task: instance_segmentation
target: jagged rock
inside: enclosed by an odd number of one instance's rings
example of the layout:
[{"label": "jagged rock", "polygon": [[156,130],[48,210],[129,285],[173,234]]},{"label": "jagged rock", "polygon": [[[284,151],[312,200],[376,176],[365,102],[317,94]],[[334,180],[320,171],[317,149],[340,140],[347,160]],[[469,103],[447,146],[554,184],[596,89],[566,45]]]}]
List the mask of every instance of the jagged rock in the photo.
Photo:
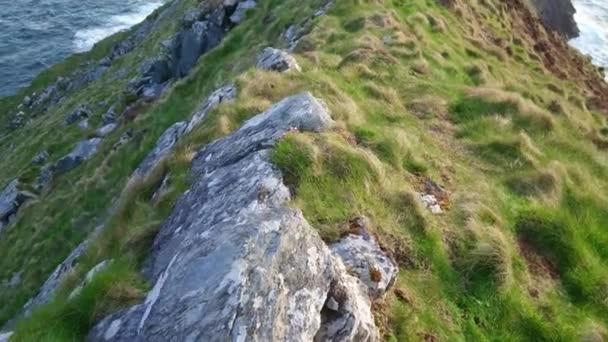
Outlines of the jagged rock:
[{"label": "jagged rock", "polygon": [[29,193],[19,190],[19,180],[12,180],[0,193],[0,229],[10,223],[14,215],[16,215],[20,207],[29,199],[33,197],[33,195]]},{"label": "jagged rock", "polygon": [[179,139],[184,133],[187,126],[187,122],[178,122],[167,129],[158,140],[153,150],[146,157],[135,171],[132,179],[143,178],[147,177],[152,170],[167,156]]},{"label": "jagged rock", "polygon": [[44,164],[49,157],[49,153],[46,151],[42,151],[37,154],[37,155],[33,157],[31,163],[36,165],[40,165]]},{"label": "jagged rock", "polygon": [[108,266],[110,266],[113,260],[104,260],[95,266],[86,274],[85,279],[69,294],[69,300],[77,296],[87,284],[91,282],[96,275],[100,272],[104,271]]},{"label": "jagged rock", "polygon": [[83,119],[87,118],[91,116],[91,111],[87,106],[81,105],[80,105],[66,117],[65,121],[66,125],[70,125],[75,123]]},{"label": "jagged rock", "polygon": [[101,225],[96,228],[86,240],[76,247],[64,261],[57,266],[42,286],[37,294],[26,303],[19,314],[6,324],[3,329],[10,328],[15,324],[18,318],[27,317],[37,308],[42,305],[49,303],[53,298],[58,287],[64,280],[66,275],[68,275],[74,269],[77,260],[88,248],[91,242],[95,240],[103,230],[105,226]]},{"label": "jagged rock", "polygon": [[47,167],[43,167],[40,171],[40,175],[37,178],[34,183],[34,187],[37,191],[41,192],[49,187],[52,181],[53,177],[53,167],[51,166],[45,166]]},{"label": "jagged rock", "polygon": [[25,96],[22,102],[23,105],[27,107],[30,107],[31,106],[33,102],[30,96]]},{"label": "jagged rock", "polygon": [[101,66],[107,67],[111,66],[112,62],[112,60],[108,57],[103,57],[98,61],[98,65]]},{"label": "jagged rock", "polygon": [[96,152],[98,147],[101,142],[101,138],[91,138],[91,139],[80,141],[72,151],[67,155],[62,158],[57,162],[53,168],[53,171],[57,173],[63,173],[73,169],[84,161],[92,157]]},{"label": "jagged rock", "polygon": [[115,123],[109,123],[99,128],[94,132],[95,136],[103,138],[111,133],[116,129],[118,125]]},{"label": "jagged rock", "polygon": [[14,273],[10,280],[9,280],[7,285],[12,288],[17,287],[22,281],[22,272],[17,272],[15,273]]},{"label": "jagged rock", "polygon": [[102,121],[102,125],[108,125],[115,122],[116,121],[116,117],[115,106],[113,105],[103,114],[101,119]]},{"label": "jagged rock", "polygon": [[546,26],[562,34],[570,39],[578,36],[580,32],[574,17],[576,10],[571,0],[532,0],[532,5],[536,8],[538,15]]},{"label": "jagged rock", "polygon": [[162,85],[173,77],[169,62],[166,57],[156,57],[144,61],[140,69],[140,75],[130,81],[127,87],[128,91],[137,97],[144,97],[147,99],[153,99],[159,96],[163,89]]},{"label": "jagged rock", "polygon": [[0,342],[9,342],[10,338],[11,337],[13,333],[12,332],[9,332],[5,333],[0,333]]},{"label": "jagged rock", "polygon": [[265,70],[275,71],[280,72],[285,72],[291,70],[301,71],[301,69],[294,57],[285,51],[277,49],[270,47],[266,47],[258,57],[257,62],[257,68]]},{"label": "jagged rock", "polygon": [[231,84],[232,85],[227,85],[216,90],[211,94],[203,104],[195,113],[188,124],[186,129],[186,133],[190,132],[196,126],[202,121],[209,111],[218,105],[225,102],[230,102],[235,99],[237,94],[237,90],[236,86]]},{"label": "jagged rock", "polygon": [[230,17],[230,21],[235,24],[239,24],[244,18],[245,15],[248,10],[255,8],[257,4],[256,1],[252,0],[244,0],[246,1],[239,2],[234,12]]},{"label": "jagged rock", "polygon": [[[314,229],[310,227],[300,212],[285,205],[290,196],[279,171],[269,162],[271,146],[293,127],[303,131],[321,131],[332,123],[325,107],[308,93],[284,99],[266,112],[248,121],[236,132],[205,147],[195,159],[191,173],[195,180],[193,186],[178,200],[156,239],[145,272],[155,284],[144,303],[107,317],[94,327],[89,336],[90,341],[217,341],[224,340],[295,341],[332,340],[374,341],[377,336],[365,287],[358,279],[348,274],[340,259],[333,255]],[[334,312],[327,312],[329,298]]]},{"label": "jagged rock", "polygon": [[14,130],[15,130],[24,126],[26,121],[25,118],[25,113],[21,111],[16,114],[15,115],[13,119],[9,122],[8,127],[9,129]]},{"label": "jagged rock", "polygon": [[192,165],[192,174],[200,174],[217,167],[214,163],[228,164],[246,156],[254,151],[272,146],[287,131],[295,129],[306,131],[319,131],[330,125],[332,119],[326,114],[322,115],[318,113],[327,113],[327,109],[323,103],[315,98],[309,92],[290,97],[274,105],[267,111],[246,122],[239,131],[228,138],[217,141],[207,147],[208,151],[213,150],[214,159],[204,160],[202,154],[198,154],[195,158]]},{"label": "jagged rock", "polygon": [[188,74],[200,56],[220,43],[224,35],[224,28],[215,25],[208,21],[198,21],[193,23],[190,29],[179,32],[174,39],[171,51],[171,55],[173,63],[172,67],[175,77],[181,78]]},{"label": "jagged rock", "polygon": [[356,232],[343,238],[338,242],[331,245],[330,248],[333,253],[340,256],[346,266],[351,272],[355,273],[360,280],[367,285],[370,295],[375,298],[381,297],[394,283],[398,272],[398,267],[395,262],[388,254],[383,251],[375,240],[368,232],[368,223],[366,218],[357,218],[350,223]]},{"label": "jagged rock", "polygon": [[117,142],[113,145],[113,150],[115,151],[125,144],[133,138],[133,131],[134,130],[130,129],[126,131],[119,137],[119,138]]},{"label": "jagged rock", "polygon": [[430,211],[434,214],[439,214],[443,213],[443,211],[440,205],[438,199],[434,196],[436,195],[428,194],[420,194],[420,200],[423,205]]},{"label": "jagged rock", "polygon": [[83,120],[78,123],[78,127],[84,130],[88,129],[89,127],[89,123],[88,119],[85,119]]},{"label": "jagged rock", "polygon": [[163,197],[169,190],[170,186],[171,174],[168,174],[164,176],[160,186],[158,188],[154,193],[151,199],[152,204],[153,203],[157,203],[159,199]]}]

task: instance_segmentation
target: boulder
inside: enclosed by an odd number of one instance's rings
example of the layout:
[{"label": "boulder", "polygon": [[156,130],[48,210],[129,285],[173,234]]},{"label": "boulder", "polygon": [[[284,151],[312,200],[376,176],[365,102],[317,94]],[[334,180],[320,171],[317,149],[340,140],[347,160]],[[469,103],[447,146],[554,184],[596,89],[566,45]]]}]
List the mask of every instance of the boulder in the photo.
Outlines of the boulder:
[{"label": "boulder", "polygon": [[398,273],[398,267],[395,261],[385,252],[380,247],[373,237],[369,234],[368,229],[369,224],[367,218],[357,218],[351,222],[351,227],[355,234],[350,234],[330,246],[331,251],[342,259],[348,270],[353,273],[366,284],[370,295],[374,298],[379,298],[393,285]]},{"label": "boulder", "polygon": [[174,76],[180,78],[186,76],[195,64],[200,56],[220,43],[224,35],[224,28],[216,25],[208,21],[197,21],[192,24],[191,28],[182,31],[177,34],[173,41],[173,45],[171,48],[172,69]]},{"label": "boulder", "polygon": [[11,130],[15,130],[24,126],[26,122],[25,113],[21,111],[16,114],[15,115],[11,121],[9,122],[8,127]]},{"label": "boulder", "polygon": [[101,138],[91,138],[91,139],[80,141],[76,146],[70,153],[59,160],[53,167],[53,171],[57,173],[64,173],[74,168],[79,165],[84,161],[92,157],[97,151],[98,147],[101,142]]},{"label": "boulder", "polygon": [[7,225],[17,213],[20,207],[29,199],[34,196],[30,193],[19,190],[19,180],[12,180],[0,193],[0,228]]},{"label": "boulder", "polygon": [[95,136],[103,138],[111,133],[116,129],[118,125],[115,123],[109,123],[99,128],[94,132]]},{"label": "boulder", "polygon": [[198,153],[192,168],[193,185],[176,203],[171,214],[162,226],[144,270],[154,285],[144,302],[105,318],[94,327],[88,336],[90,341],[212,341],[234,340],[239,341],[373,341],[378,338],[365,285],[358,279],[350,275],[340,259],[334,255],[298,209],[289,208],[286,204],[290,197],[289,190],[283,183],[280,171],[269,162],[272,145],[293,127],[306,131],[322,131],[333,123],[326,109],[318,100],[307,93],[288,98],[247,122],[235,133],[211,143]]},{"label": "boulder", "polygon": [[66,117],[65,121],[66,125],[71,125],[83,119],[85,119],[91,116],[91,111],[87,106],[81,105],[80,105]]},{"label": "boulder", "polygon": [[267,47],[258,55],[257,64],[257,68],[264,70],[275,71],[280,72],[284,72],[292,70],[301,71],[301,69],[294,57],[287,52],[282,50],[276,49],[271,47]]},{"label": "boulder", "polygon": [[103,126],[116,122],[116,118],[117,116],[115,110],[115,106],[113,105],[103,114],[102,115],[101,121]]},{"label": "boulder", "polygon": [[230,17],[230,21],[234,24],[239,24],[244,18],[247,11],[256,7],[257,3],[253,0],[246,0],[238,3],[237,7],[233,13]]},{"label": "boulder", "polygon": [[235,99],[237,94],[237,90],[236,86],[231,84],[222,87],[214,91],[206,100],[195,113],[192,117],[186,129],[186,133],[190,132],[196,126],[200,124],[209,111],[218,105],[225,102],[230,102]]},{"label": "boulder", "polygon": [[78,123],[78,127],[84,130],[88,129],[89,127],[89,123],[88,119],[85,119],[83,120]]},{"label": "boulder", "polygon": [[33,99],[29,96],[25,96],[22,102],[22,103],[25,107],[29,107],[31,106],[33,101],[31,100]]},{"label": "boulder", "polygon": [[31,163],[35,165],[40,165],[44,164],[49,157],[49,153],[46,151],[42,151],[33,157]]}]

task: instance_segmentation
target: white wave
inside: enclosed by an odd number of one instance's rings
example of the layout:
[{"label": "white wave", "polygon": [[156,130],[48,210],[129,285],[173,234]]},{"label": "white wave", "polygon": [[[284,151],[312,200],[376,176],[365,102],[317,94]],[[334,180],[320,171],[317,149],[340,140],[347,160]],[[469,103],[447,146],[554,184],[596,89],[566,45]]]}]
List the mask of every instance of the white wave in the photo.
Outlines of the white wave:
[{"label": "white wave", "polygon": [[74,37],[73,44],[75,52],[84,52],[89,50],[99,41],[111,35],[120,31],[125,30],[141,22],[151,13],[157,8],[163,5],[164,1],[150,1],[140,5],[129,12],[123,14],[111,16],[108,18],[106,22],[99,26],[83,29],[76,32]]},{"label": "white wave", "polygon": [[584,54],[591,56],[593,63],[599,66],[608,67],[608,5],[600,0],[575,0],[574,3],[577,11],[575,18],[580,30],[580,36],[570,41],[571,45],[576,48]]}]

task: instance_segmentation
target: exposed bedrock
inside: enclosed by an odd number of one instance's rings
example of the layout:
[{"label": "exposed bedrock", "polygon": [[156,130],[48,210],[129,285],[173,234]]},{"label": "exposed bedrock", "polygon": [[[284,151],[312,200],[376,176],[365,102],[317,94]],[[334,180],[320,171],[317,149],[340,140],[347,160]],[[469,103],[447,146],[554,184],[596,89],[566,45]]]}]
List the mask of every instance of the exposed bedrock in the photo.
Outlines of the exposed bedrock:
[{"label": "exposed bedrock", "polygon": [[208,145],[197,154],[191,169],[193,185],[175,204],[173,211],[159,232],[144,271],[154,285],[145,302],[105,318],[90,332],[89,341],[247,341],[251,340],[268,341],[373,341],[379,339],[370,308],[371,300],[367,285],[348,271],[339,254],[332,252],[298,210],[284,205],[290,198],[289,190],[283,183],[281,172],[269,162],[272,145],[292,129],[317,132],[327,129],[333,123],[325,106],[308,92],[287,98],[247,122],[236,132]]}]

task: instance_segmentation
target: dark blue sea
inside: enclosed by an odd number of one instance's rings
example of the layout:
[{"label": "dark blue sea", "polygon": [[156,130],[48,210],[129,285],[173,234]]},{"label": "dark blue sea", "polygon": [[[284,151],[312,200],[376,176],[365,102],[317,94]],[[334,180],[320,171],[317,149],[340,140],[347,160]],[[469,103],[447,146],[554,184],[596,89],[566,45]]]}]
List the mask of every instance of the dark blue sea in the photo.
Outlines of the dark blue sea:
[{"label": "dark blue sea", "polygon": [[[75,52],[81,52],[90,49],[94,43],[118,31],[126,29],[141,21],[155,9],[168,0],[0,0],[0,97],[13,94],[26,85],[41,71]],[[571,41],[572,46],[591,56],[596,65],[608,67],[608,0],[573,0],[577,11],[576,19],[581,30],[581,36]]]},{"label": "dark blue sea", "polygon": [[0,0],[0,96],[12,95],[20,88],[25,86],[41,71],[75,52],[81,52],[90,49],[94,43],[114,33],[128,28],[141,21],[156,8],[163,4],[166,0]]}]

